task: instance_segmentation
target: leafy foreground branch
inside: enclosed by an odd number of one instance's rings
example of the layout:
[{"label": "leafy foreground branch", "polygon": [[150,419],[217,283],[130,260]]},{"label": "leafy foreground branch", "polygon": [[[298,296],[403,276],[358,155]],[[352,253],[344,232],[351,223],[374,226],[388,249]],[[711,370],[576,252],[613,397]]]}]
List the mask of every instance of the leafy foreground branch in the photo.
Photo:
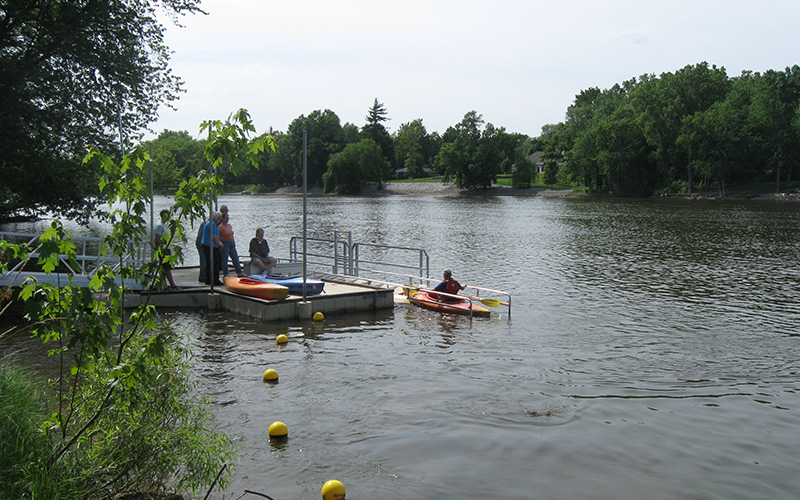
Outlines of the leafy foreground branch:
[{"label": "leafy foreground branch", "polygon": [[[230,438],[218,431],[207,400],[197,395],[191,379],[190,341],[156,321],[155,309],[146,303],[131,311],[124,310],[127,280],[143,281],[145,276],[156,276],[163,261],[175,265],[181,261],[180,242],[186,241],[183,224],[203,217],[205,200],[217,194],[221,184],[215,174],[204,174],[186,182],[175,199],[165,240],[174,247],[171,255],[156,247],[152,260],[136,267],[126,256],[132,251],[150,244],[144,214],[150,195],[145,186],[150,160],[143,149],[135,149],[118,165],[94,149],[83,161],[97,165],[104,172],[99,186],[105,206],[118,207],[101,216],[114,228],[104,239],[103,251],[116,257],[116,265],[99,268],[89,287],[77,287],[70,274],[64,277],[71,285],[56,288],[29,278],[20,291],[32,333],[51,346],[50,355],[58,357],[58,371],[48,392],[38,391],[28,375],[13,367],[10,358],[0,361],[0,499],[116,499],[171,492],[198,492],[228,485],[237,448]],[[59,260],[75,260],[76,246],[58,221],[40,238],[38,265],[47,272],[57,273]],[[242,128],[219,128],[213,144],[229,156],[233,150],[224,146],[236,143],[246,133],[249,117],[242,110],[234,118]],[[0,256],[26,256],[26,252],[4,243]],[[215,152],[209,147],[208,159],[214,164]],[[157,281],[150,286],[163,287]]]}]

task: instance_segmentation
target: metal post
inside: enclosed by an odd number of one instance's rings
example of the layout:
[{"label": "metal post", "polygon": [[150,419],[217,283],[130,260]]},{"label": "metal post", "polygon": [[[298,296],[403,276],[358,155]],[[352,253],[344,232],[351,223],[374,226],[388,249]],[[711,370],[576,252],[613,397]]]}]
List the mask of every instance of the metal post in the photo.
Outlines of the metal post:
[{"label": "metal post", "polygon": [[[154,198],[153,179],[154,175],[153,152],[153,144],[151,140],[150,145],[150,209],[150,232],[151,238],[153,237],[154,219]],[[151,247],[154,257],[155,249]]]},{"label": "metal post", "polygon": [[[334,274],[339,274],[338,270],[338,266],[340,258],[339,253],[339,244],[338,231],[334,230],[334,239],[333,243],[334,249],[334,255],[333,270],[332,268]],[[347,273],[342,273],[345,274]]]},{"label": "metal post", "polygon": [[[347,255],[348,259],[348,270],[347,274],[354,275],[354,261],[353,248],[352,235],[352,231],[348,231]],[[355,272],[356,276],[359,274]]]},{"label": "metal post", "polygon": [[305,129],[303,132],[303,302],[306,302],[307,298],[306,280],[307,272],[307,132]]},{"label": "metal post", "polygon": [[[208,220],[209,254],[207,259],[207,277],[210,281],[210,287],[211,293],[214,293],[214,285],[218,278],[218,276],[213,276],[214,263],[213,242],[213,228],[211,227],[213,211],[213,191],[209,191],[209,211]],[[212,126],[209,122],[209,141],[211,140],[212,130]],[[213,173],[212,168],[213,164],[209,160],[209,173]]]}]

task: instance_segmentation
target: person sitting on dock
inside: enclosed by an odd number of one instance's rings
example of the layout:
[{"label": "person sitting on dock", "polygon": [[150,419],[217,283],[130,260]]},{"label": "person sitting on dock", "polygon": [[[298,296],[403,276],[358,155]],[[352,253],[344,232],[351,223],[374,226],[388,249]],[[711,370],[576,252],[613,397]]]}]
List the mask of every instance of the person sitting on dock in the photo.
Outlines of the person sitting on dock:
[{"label": "person sitting on dock", "polygon": [[[443,272],[444,280],[435,287],[434,291],[447,293],[455,296],[461,290],[465,289],[467,285],[462,285],[457,281],[452,278],[452,272],[448,269]],[[457,300],[452,297],[436,294],[437,300],[451,302]]]},{"label": "person sitting on dock", "polygon": [[277,264],[277,259],[273,257],[269,256],[270,248],[265,238],[264,240],[264,231],[261,227],[256,230],[256,236],[250,242],[249,249],[251,260],[251,266],[255,266],[258,274],[267,275],[272,268]]}]

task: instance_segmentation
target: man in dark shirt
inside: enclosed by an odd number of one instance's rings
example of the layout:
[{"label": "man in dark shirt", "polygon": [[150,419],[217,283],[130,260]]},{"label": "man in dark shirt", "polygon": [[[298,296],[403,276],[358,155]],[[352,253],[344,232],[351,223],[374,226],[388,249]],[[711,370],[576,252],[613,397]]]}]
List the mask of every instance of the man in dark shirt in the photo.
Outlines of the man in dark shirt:
[{"label": "man in dark shirt", "polygon": [[256,270],[258,274],[267,275],[272,268],[277,264],[277,259],[273,257],[269,256],[269,246],[267,242],[264,238],[264,231],[261,227],[256,230],[256,237],[250,241],[249,249],[251,260],[252,272]]}]

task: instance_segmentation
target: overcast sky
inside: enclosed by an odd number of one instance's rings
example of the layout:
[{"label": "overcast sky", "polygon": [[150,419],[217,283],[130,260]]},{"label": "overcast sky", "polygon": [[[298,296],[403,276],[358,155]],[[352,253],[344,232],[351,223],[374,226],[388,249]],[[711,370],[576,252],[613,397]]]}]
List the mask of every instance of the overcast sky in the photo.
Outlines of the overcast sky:
[{"label": "overcast sky", "polygon": [[729,76],[738,76],[743,70],[764,71],[800,64],[800,3],[796,0],[695,0],[691,1],[619,0],[496,0],[488,1],[456,0],[203,0],[201,7],[209,14],[183,17],[181,29],[168,23],[166,43],[174,51],[171,67],[184,81],[186,91],[176,103],[177,112],[163,107],[153,129],[187,130],[195,138],[202,120],[223,119],[238,108],[248,109],[259,134],[268,130],[285,131],[293,119],[319,109],[331,109],[345,122],[361,127],[375,98],[384,104],[390,121],[383,123],[392,133],[402,124],[420,117],[429,132],[443,132],[473,109],[487,121],[510,132],[539,136],[542,125],[563,121],[566,109],[580,91],[592,87],[605,88],[643,74],[670,72],[704,61],[725,68]]}]

